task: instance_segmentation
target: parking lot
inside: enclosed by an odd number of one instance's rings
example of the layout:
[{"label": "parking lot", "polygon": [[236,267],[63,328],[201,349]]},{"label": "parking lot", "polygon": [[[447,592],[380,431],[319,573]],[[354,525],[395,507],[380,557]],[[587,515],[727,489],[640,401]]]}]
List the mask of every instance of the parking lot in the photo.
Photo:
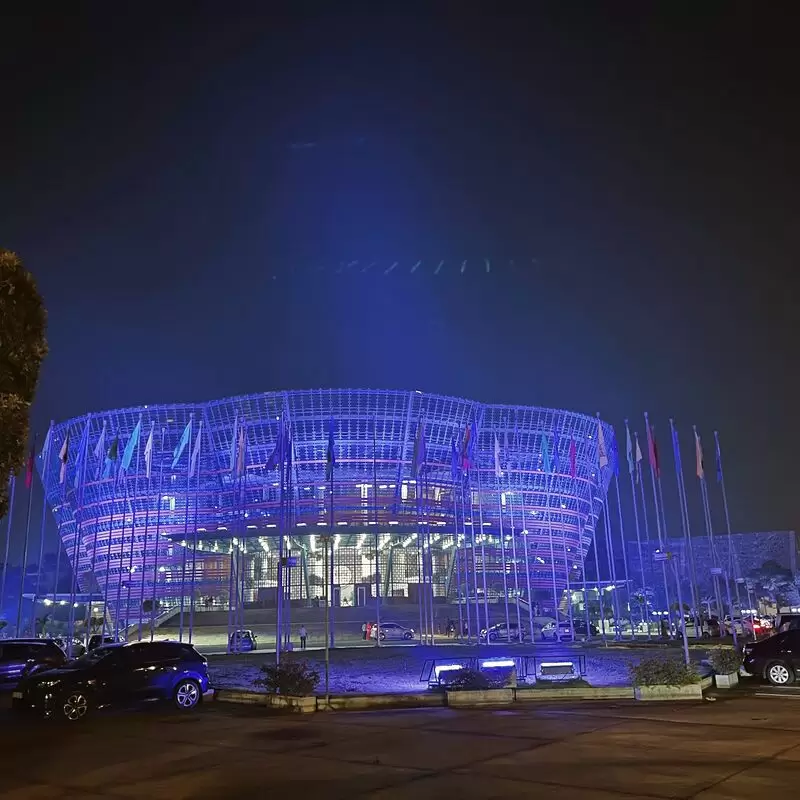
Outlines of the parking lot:
[{"label": "parking lot", "polygon": [[99,714],[76,727],[37,722],[11,723],[9,712],[1,711],[0,744],[4,753],[0,789],[4,798],[183,798],[233,797],[245,791],[263,797],[272,791],[306,796],[322,791],[326,797],[439,798],[457,793],[460,798],[550,797],[607,800],[624,797],[733,798],[794,797],[800,761],[800,706],[782,700],[741,694],[712,703],[537,706],[511,710],[437,710],[274,716],[250,709],[210,703],[197,712],[184,716],[157,708],[136,712]]}]

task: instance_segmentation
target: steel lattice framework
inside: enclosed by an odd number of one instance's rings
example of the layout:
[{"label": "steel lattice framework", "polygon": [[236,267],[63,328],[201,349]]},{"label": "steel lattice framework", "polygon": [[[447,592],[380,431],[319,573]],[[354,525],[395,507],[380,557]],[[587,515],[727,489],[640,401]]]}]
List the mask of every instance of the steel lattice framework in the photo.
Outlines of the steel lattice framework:
[{"label": "steel lattice framework", "polygon": [[[499,597],[513,583],[518,596],[563,589],[583,576],[583,566],[611,476],[616,449],[612,427],[591,416],[546,408],[494,405],[412,391],[364,390],[304,390],[262,393],[191,405],[154,405],[90,414],[55,425],[38,465],[59,532],[82,591],[100,592],[117,618],[138,619],[155,597],[164,608],[190,597],[225,602],[232,584],[233,554],[237,552],[244,601],[268,601],[276,586],[276,553],[281,533],[291,561],[287,579],[290,595],[297,600],[313,601],[323,581],[320,538],[330,531],[335,540],[335,585],[357,603],[356,588],[381,581],[383,597],[411,598],[420,582],[419,543],[431,553],[433,592],[441,599],[476,591],[478,569],[488,576],[487,593]],[[288,424],[292,440],[291,468],[281,515],[279,470],[266,468],[283,420]],[[468,473],[452,471],[453,442],[461,443],[468,425],[478,426],[474,461]],[[418,482],[411,473],[417,426],[424,425],[425,468]],[[336,460],[332,489],[325,477],[330,421],[334,429]],[[237,429],[246,443],[241,478],[231,463]],[[141,433],[127,470],[120,469],[121,455],[141,419]],[[194,434],[174,469],[175,450],[191,418]],[[598,446],[601,430],[612,464],[607,467]],[[60,453],[67,435],[66,474],[62,482]],[[201,431],[196,471],[190,476],[190,461]],[[153,444],[148,477],[146,443],[152,428]],[[116,436],[118,450],[108,454]]]}]

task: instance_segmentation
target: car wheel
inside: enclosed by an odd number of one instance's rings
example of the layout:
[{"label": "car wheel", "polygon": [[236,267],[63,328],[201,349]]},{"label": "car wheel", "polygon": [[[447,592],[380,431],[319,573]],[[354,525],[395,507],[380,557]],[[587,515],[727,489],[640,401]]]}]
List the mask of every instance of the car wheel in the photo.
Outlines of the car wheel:
[{"label": "car wheel", "polygon": [[81,691],[77,690],[68,693],[64,695],[60,702],[60,712],[63,719],[69,722],[77,722],[85,718],[90,710],[90,701],[88,695]]},{"label": "car wheel", "polygon": [[794,683],[794,677],[792,672],[788,666],[782,662],[774,662],[766,668],[766,676],[769,682],[775,686],[786,686]]},{"label": "car wheel", "polygon": [[488,641],[493,642],[497,641],[497,634],[495,633],[490,633],[488,636]]},{"label": "car wheel", "polygon": [[403,638],[406,640],[411,640],[412,638],[412,634],[409,632],[405,632]]},{"label": "car wheel", "polygon": [[201,701],[201,694],[199,684],[195,681],[190,679],[186,679],[179,682],[176,687],[173,695],[175,704],[178,709],[186,711],[194,709]]},{"label": "car wheel", "polygon": [[381,634],[380,632],[380,639],[381,641],[385,641],[386,637],[386,634],[382,632]]},{"label": "car wheel", "polygon": [[702,633],[702,638],[706,639],[710,639],[711,637],[711,636],[710,632],[706,632],[708,631]]}]

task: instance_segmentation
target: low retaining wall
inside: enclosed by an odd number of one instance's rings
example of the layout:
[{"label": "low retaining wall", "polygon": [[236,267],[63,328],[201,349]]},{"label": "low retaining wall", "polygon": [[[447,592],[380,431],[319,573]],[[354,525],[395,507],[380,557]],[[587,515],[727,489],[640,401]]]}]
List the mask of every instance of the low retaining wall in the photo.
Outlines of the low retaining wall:
[{"label": "low retaining wall", "polygon": [[703,699],[703,688],[701,683],[695,683],[683,686],[667,686],[663,685],[635,687],[635,699],[641,701],[689,700],[700,701]]},{"label": "low retaining wall", "polygon": [[[324,696],[297,697],[267,694],[262,692],[233,689],[222,689],[214,691],[214,701],[264,706],[271,709],[301,713],[310,713],[316,711],[354,711],[388,709],[445,707],[460,708],[471,708],[491,706],[508,706],[516,703],[579,700],[634,700],[634,687],[590,687],[548,686],[539,688],[525,687],[467,691],[424,692],[404,694],[349,695],[331,695],[327,704]],[[646,699],[673,699],[672,696]]]}]

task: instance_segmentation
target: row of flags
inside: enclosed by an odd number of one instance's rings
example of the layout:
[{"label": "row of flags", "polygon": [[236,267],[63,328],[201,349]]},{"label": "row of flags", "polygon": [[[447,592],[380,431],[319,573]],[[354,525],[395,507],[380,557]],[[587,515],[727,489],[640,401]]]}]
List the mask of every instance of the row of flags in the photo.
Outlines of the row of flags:
[{"label": "row of flags", "polygon": [[[116,477],[128,472],[142,436],[142,420],[141,415],[120,456],[120,433],[116,432],[107,444],[108,427],[105,421],[92,452],[95,462],[94,480]],[[558,431],[552,432],[552,451],[548,434],[540,433],[540,448],[543,472],[551,474],[567,472],[573,478],[577,477],[577,446],[574,438],[570,438],[567,450],[568,464],[561,465],[562,449]],[[479,420],[466,424],[462,435],[451,441],[451,474],[454,481],[462,474],[467,474],[474,465]],[[177,470],[185,451],[189,448],[188,477],[194,477],[197,473],[201,451],[203,419],[195,426],[194,415],[191,415],[173,452],[171,468]],[[238,478],[244,474],[247,444],[246,423],[237,416],[234,421],[229,467],[231,474]],[[275,446],[265,465],[267,471],[291,463],[292,451],[291,430],[286,417],[281,417]],[[427,449],[424,420],[420,417],[417,424],[412,457],[412,475],[417,478],[427,467]],[[626,453],[629,472],[638,479],[637,467],[644,459],[637,434],[633,440],[626,422]],[[76,489],[87,465],[89,424],[84,429],[77,448],[74,483]],[[335,444],[335,425],[332,417],[329,421],[326,457],[326,480],[332,480],[336,463]],[[650,466],[658,477],[661,473],[659,450],[654,428],[647,422],[647,447]],[[601,468],[611,466],[611,458],[602,423],[597,419],[598,463]],[[502,448],[498,436],[494,435],[493,457],[495,474],[499,478],[503,476],[502,455],[510,452],[507,431]],[[146,479],[152,476],[155,423],[151,422],[143,453]],[[69,429],[59,451],[59,482],[65,485],[71,445]],[[694,429],[696,476],[705,481],[704,453],[701,438]],[[52,442],[53,426],[51,422],[42,451],[44,457],[48,459]],[[35,443],[26,468],[26,486],[31,487]],[[673,444],[675,457],[680,471],[680,454],[677,431],[673,429]],[[721,457],[717,441],[716,452],[717,481],[722,481]],[[618,475],[618,459],[614,458],[613,466]]]}]

